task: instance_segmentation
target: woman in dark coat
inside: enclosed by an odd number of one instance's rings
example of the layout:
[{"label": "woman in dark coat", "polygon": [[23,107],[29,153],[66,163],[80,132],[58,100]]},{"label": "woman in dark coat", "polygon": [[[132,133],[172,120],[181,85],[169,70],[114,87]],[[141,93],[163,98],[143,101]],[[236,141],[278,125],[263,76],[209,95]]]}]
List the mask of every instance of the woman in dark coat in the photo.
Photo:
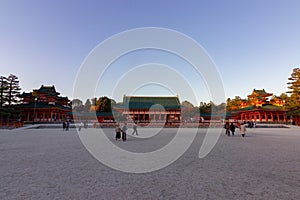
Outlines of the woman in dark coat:
[{"label": "woman in dark coat", "polygon": [[234,135],[236,126],[232,123],[231,122],[230,129],[231,130],[233,137]]}]

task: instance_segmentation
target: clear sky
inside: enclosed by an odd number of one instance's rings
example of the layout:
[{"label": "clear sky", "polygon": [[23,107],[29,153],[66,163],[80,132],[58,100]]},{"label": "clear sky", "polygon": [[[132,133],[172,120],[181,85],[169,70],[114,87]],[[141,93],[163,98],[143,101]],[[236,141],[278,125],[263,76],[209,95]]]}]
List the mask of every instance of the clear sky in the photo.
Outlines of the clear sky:
[{"label": "clear sky", "polygon": [[[300,0],[248,0],[243,1],[235,0],[222,1],[210,0],[181,1],[171,0],[121,0],[117,1],[111,0],[88,1],[70,0],[25,0],[0,0],[0,75],[8,76],[11,72],[19,77],[22,90],[28,92],[43,85],[55,85],[57,90],[64,96],[72,97],[73,85],[78,71],[82,63],[92,49],[109,37],[120,32],[139,27],[160,27],[172,29],[183,33],[197,41],[206,50],[217,66],[223,81],[226,97],[233,98],[238,95],[244,98],[255,89],[264,89],[277,95],[287,91],[286,81],[294,68],[300,66]],[[199,106],[199,101],[210,101],[206,91],[202,91],[202,86],[191,85],[199,90],[196,102],[189,97],[181,96],[181,101],[186,99]],[[149,55],[156,55],[157,52],[146,51],[138,54],[138,62],[133,62],[135,65],[150,62]],[[141,90],[136,94],[155,95],[156,87]],[[100,91],[96,92],[96,96],[109,95],[109,91]],[[120,60],[120,66],[130,62],[124,61]],[[129,54],[133,61],[137,58]],[[162,53],[161,57],[169,57]],[[180,72],[180,67],[179,62],[177,68]],[[114,70],[118,70],[117,64]]]}]

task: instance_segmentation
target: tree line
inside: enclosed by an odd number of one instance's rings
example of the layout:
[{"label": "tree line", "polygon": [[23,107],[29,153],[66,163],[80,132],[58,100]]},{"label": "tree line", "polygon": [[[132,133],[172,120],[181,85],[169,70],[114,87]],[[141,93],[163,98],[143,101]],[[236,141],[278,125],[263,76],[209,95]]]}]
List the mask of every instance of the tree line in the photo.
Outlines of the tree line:
[{"label": "tree line", "polygon": [[88,112],[92,111],[101,112],[112,112],[112,110],[113,106],[117,105],[116,101],[105,96],[98,98],[87,99],[83,105],[83,101],[79,99],[74,99],[71,101],[71,105],[74,111],[79,112]]}]

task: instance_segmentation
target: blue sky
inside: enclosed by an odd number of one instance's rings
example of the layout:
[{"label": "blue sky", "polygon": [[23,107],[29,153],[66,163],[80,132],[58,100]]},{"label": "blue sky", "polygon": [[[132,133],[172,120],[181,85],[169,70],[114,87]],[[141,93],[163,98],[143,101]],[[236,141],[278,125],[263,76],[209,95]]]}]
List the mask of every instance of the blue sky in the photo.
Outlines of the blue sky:
[{"label": "blue sky", "polygon": [[[111,0],[103,1],[33,0],[22,1],[8,0],[0,0],[0,75],[8,76],[11,72],[19,77],[22,90],[29,91],[42,85],[55,85],[58,91],[65,96],[72,97],[73,85],[78,71],[82,63],[89,53],[93,49],[101,42],[113,35],[129,29],[144,27],[160,27],[172,29],[183,33],[197,41],[205,49],[217,66],[223,81],[226,97],[233,98],[238,95],[244,98],[255,88],[260,89],[264,88],[269,92],[279,95],[287,90],[286,82],[294,67],[300,67],[300,1],[294,0],[281,1],[261,0],[240,1],[236,0],[220,1],[213,0],[193,1],[159,0],[146,1],[142,0],[136,1],[123,0],[115,1]],[[187,99],[198,105],[200,101],[209,101],[210,99],[204,87],[196,84],[191,86],[199,89],[198,99],[194,101],[184,95],[181,100]],[[150,87],[142,91],[138,94],[155,94],[155,89]],[[149,62],[146,52],[144,52],[145,57],[139,55],[138,63]],[[108,95],[108,91],[97,91],[97,96]],[[121,65],[128,63],[126,59]],[[117,65],[114,70],[119,70]]]}]

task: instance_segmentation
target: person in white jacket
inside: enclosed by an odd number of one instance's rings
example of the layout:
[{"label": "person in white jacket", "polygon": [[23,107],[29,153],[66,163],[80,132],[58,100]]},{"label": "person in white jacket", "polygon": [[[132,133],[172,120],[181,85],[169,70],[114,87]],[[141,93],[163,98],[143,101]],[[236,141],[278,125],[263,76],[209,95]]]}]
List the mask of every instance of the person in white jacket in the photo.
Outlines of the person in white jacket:
[{"label": "person in white jacket", "polygon": [[245,138],[246,129],[245,125],[243,122],[240,126],[240,132],[243,138],[244,136]]}]

